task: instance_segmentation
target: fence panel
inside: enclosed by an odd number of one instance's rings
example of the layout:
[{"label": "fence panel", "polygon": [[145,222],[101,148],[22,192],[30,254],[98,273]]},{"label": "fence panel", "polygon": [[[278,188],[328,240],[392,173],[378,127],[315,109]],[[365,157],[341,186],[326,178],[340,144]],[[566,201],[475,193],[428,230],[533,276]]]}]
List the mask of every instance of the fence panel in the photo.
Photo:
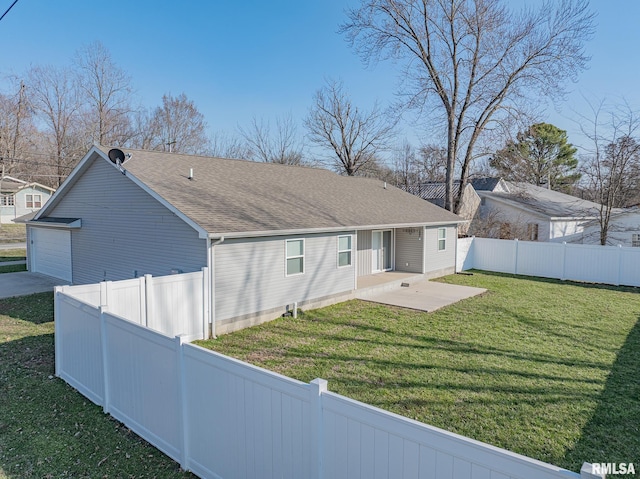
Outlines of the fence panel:
[{"label": "fence panel", "polygon": [[509,241],[485,238],[474,238],[473,251],[474,268],[483,270],[507,273],[515,273],[516,261],[516,250],[518,243],[514,241]]},{"label": "fence panel", "polygon": [[145,303],[145,277],[118,281],[110,281],[105,283],[106,291],[106,304],[110,313],[121,317],[138,324],[145,325],[145,312],[146,308]]},{"label": "fence panel", "polygon": [[579,478],[578,474],[449,432],[331,393],[322,394],[324,434],[324,457],[325,477],[348,479],[354,477],[367,477],[379,479],[413,478],[455,479],[459,478],[478,479],[492,477],[502,477],[514,479],[558,479]]},{"label": "fence panel", "polygon": [[95,403],[103,405],[104,391],[104,386],[100,316],[99,309],[61,293],[59,286],[56,290],[55,299],[55,354],[56,374]]},{"label": "fence panel", "polygon": [[107,350],[105,367],[108,387],[108,395],[106,402],[106,410],[174,460],[181,461],[182,441],[180,396],[181,389],[179,379],[176,340],[119,318],[106,312],[104,315]]},{"label": "fence panel", "polygon": [[187,441],[189,445],[189,468],[203,477],[224,477],[299,478],[313,476],[310,464],[311,445],[308,436],[310,417],[310,389],[309,385],[210,351],[186,343],[184,347],[185,374]]},{"label": "fence panel", "polygon": [[469,237],[467,238],[458,238],[457,243],[456,266],[456,272],[467,270],[473,268],[473,247],[474,237]]},{"label": "fence panel", "polygon": [[170,336],[182,334],[199,338],[203,338],[204,305],[205,301],[203,283],[203,272],[190,273],[152,278],[152,288],[148,302],[149,308],[147,326]]},{"label": "fence panel", "polygon": [[634,247],[621,247],[620,272],[620,284],[631,286],[640,286],[640,248]]},{"label": "fence panel", "polygon": [[62,292],[93,306],[97,307],[101,305],[101,289],[100,282],[96,284],[94,284],[71,286],[62,286]]},{"label": "fence panel", "polygon": [[610,247],[595,245],[580,245],[566,244],[565,271],[565,279],[570,280],[617,285],[619,280],[620,251],[618,247]]},{"label": "fence panel", "polygon": [[526,241],[519,241],[517,245],[518,252],[517,259],[517,274],[553,278],[562,278],[564,266],[564,253],[565,245],[554,243],[546,243]]}]

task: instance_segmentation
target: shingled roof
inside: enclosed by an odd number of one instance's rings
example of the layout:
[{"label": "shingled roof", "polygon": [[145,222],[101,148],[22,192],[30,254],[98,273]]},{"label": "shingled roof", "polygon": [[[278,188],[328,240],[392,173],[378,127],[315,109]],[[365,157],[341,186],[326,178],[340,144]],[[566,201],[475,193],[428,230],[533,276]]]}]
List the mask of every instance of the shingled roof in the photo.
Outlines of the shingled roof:
[{"label": "shingled roof", "polygon": [[[140,150],[123,149],[128,158],[123,164],[125,170],[211,235],[266,235],[281,232],[410,226],[436,224],[450,224],[462,221],[460,217],[376,179],[341,176],[325,169],[264,163]],[[109,148],[100,147],[106,159]]]}]

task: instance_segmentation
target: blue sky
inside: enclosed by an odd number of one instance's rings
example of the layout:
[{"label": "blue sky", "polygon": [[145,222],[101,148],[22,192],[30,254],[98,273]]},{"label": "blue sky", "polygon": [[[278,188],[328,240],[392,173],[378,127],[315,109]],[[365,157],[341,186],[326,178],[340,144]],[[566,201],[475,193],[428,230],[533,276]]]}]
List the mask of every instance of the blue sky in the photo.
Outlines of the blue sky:
[{"label": "blue sky", "polygon": [[[33,64],[67,64],[77,49],[97,39],[109,49],[115,62],[131,75],[139,103],[145,106],[156,106],[164,93],[179,94],[184,92],[204,114],[211,130],[234,134],[239,126],[248,126],[253,118],[273,121],[277,116],[291,114],[302,132],[301,121],[311,105],[313,95],[327,77],[342,79],[354,102],[362,108],[369,109],[377,99],[383,106],[393,101],[397,82],[397,67],[390,61],[365,68],[336,30],[345,18],[344,8],[357,4],[356,0],[182,1],[113,0],[108,2],[80,0],[19,0],[0,25],[0,91],[8,92],[3,78],[10,74],[21,74]],[[634,106],[640,108],[638,81],[640,66],[640,3],[636,0],[592,0],[591,5],[597,16],[597,32],[586,48],[592,58],[588,70],[582,73],[577,84],[567,85],[572,92],[565,103],[550,106],[544,119],[568,131],[570,141],[580,143],[574,112],[586,110],[585,96],[595,102],[605,97],[617,102],[624,97]],[[407,121],[403,126],[405,135],[412,139],[422,136]],[[13,0],[0,0],[0,14]],[[538,4],[540,0],[513,0]]]}]

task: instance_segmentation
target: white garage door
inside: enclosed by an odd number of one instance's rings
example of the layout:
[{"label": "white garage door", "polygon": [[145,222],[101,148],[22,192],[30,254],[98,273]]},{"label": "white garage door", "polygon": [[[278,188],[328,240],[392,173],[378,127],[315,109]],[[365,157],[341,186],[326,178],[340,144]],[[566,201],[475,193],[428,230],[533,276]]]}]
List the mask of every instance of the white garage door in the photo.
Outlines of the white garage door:
[{"label": "white garage door", "polygon": [[32,259],[31,263],[32,271],[62,279],[69,282],[72,282],[71,253],[71,238],[69,230],[64,230],[44,228],[31,228],[31,248],[30,252]]}]

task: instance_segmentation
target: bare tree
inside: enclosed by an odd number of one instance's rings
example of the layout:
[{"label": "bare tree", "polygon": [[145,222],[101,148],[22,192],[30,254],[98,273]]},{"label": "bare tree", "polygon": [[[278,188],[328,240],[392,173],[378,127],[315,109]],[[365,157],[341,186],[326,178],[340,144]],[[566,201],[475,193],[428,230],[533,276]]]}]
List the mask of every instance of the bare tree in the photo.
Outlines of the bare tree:
[{"label": "bare tree", "polygon": [[445,148],[432,144],[421,146],[419,151],[420,171],[422,181],[429,181],[444,182],[446,178],[447,152]]},{"label": "bare tree", "polygon": [[15,174],[20,175],[27,172],[27,167],[26,161],[30,159],[31,142],[36,139],[37,131],[33,122],[33,115],[26,97],[26,87],[23,81],[18,81],[15,87],[16,93],[6,95],[0,93],[0,154],[2,167],[5,174]]},{"label": "bare tree", "polygon": [[131,77],[115,64],[109,52],[101,42],[94,42],[79,50],[75,55],[74,62],[79,80],[80,91],[83,95],[85,127],[87,131],[88,143],[97,142],[102,145],[122,146],[132,137],[133,133],[130,117],[133,110],[131,104],[132,96]]},{"label": "bare tree", "polygon": [[210,138],[209,154],[215,157],[238,159],[248,159],[251,155],[251,151],[245,141],[235,136],[231,136],[221,132],[215,132]]},{"label": "bare tree", "polygon": [[138,135],[130,143],[133,147],[179,153],[198,154],[208,153],[209,147],[209,140],[206,134],[206,124],[203,114],[198,110],[193,101],[188,99],[184,93],[174,97],[169,94],[163,95],[162,104],[150,112],[139,112],[134,119]]},{"label": "bare tree", "polygon": [[296,126],[290,115],[276,118],[275,127],[275,131],[272,131],[269,121],[253,119],[250,127],[246,130],[242,128],[239,129],[247,144],[251,159],[262,162],[295,165],[300,165],[304,163],[304,147],[298,136]]},{"label": "bare tree", "polygon": [[419,183],[418,168],[415,151],[412,145],[406,139],[394,150],[393,155],[395,183],[396,186],[407,191],[413,186]]},{"label": "bare tree", "polygon": [[573,77],[584,68],[588,59],[583,52],[583,43],[593,32],[593,16],[586,0],[564,0],[560,2],[546,2],[537,10],[526,7],[519,12],[510,12],[501,0],[363,0],[360,7],[349,11],[349,21],[340,28],[350,43],[366,62],[390,57],[404,63],[406,105],[419,109],[443,122],[447,140],[446,208],[453,211],[458,209],[460,197],[454,198],[454,174],[458,154],[462,156],[460,164],[461,193],[467,182],[476,144],[489,124],[502,118],[511,110],[522,106],[523,101],[544,94],[561,93],[560,87],[565,80]]},{"label": "bare tree", "polygon": [[381,152],[388,149],[394,134],[395,122],[376,105],[368,112],[359,110],[351,101],[345,91],[341,82],[328,81],[326,86],[316,93],[314,104],[305,120],[305,125],[308,131],[310,140],[324,149],[328,152],[326,157],[335,169],[349,176],[355,175],[366,168],[367,164],[375,160],[376,156]]},{"label": "bare tree", "polygon": [[596,109],[592,107],[593,117],[590,132],[583,128],[583,132],[591,141],[592,147],[585,159],[585,171],[584,176],[587,181],[587,189],[593,201],[600,205],[597,214],[600,230],[600,244],[605,246],[611,227],[611,218],[616,208],[630,206],[632,199],[637,197],[640,186],[640,144],[637,139],[640,126],[640,117],[628,105],[606,108],[602,101]]},{"label": "bare tree", "polygon": [[83,146],[78,138],[77,114],[80,107],[80,98],[76,78],[70,69],[63,67],[59,68],[52,66],[36,66],[29,71],[26,82],[30,104],[45,125],[47,141],[51,152],[54,179],[53,186],[59,186],[84,153]]}]

